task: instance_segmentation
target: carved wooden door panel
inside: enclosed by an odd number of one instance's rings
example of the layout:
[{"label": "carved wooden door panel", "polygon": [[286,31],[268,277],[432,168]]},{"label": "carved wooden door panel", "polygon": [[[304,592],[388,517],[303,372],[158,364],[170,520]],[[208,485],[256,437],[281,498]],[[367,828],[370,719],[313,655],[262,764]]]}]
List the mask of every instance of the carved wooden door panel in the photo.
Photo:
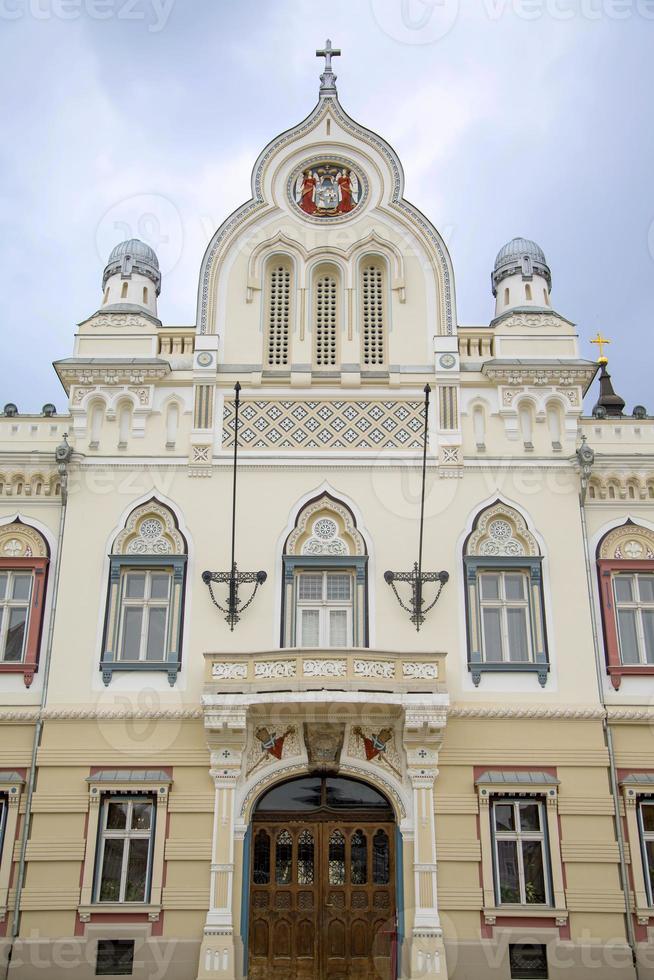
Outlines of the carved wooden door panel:
[{"label": "carved wooden door panel", "polygon": [[308,821],[278,820],[253,825],[250,897],[248,977],[252,980],[395,980],[395,875],[394,824],[385,822],[350,822],[328,819],[324,813]]},{"label": "carved wooden door panel", "polygon": [[322,824],[321,873],[323,899],[321,929],[321,967],[320,980],[395,980],[395,907],[394,826],[389,824],[345,823],[339,821]]},{"label": "carved wooden door panel", "polygon": [[317,864],[320,842],[320,825],[295,824],[289,823],[254,824],[250,901],[249,966],[249,980],[315,980],[320,975],[316,971],[319,955],[318,943],[320,907],[320,890]]}]

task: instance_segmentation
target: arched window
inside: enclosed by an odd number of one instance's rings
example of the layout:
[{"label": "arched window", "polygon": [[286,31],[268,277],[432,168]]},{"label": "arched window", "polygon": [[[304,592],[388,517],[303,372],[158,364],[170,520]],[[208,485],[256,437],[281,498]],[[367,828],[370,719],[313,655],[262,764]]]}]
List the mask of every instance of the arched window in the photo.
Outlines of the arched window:
[{"label": "arched window", "polygon": [[300,510],[294,529],[288,537],[284,551],[284,578],[282,647],[337,647],[368,646],[368,630],[366,600],[367,555],[365,545],[349,509],[326,493]]},{"label": "arched window", "polygon": [[518,408],[518,415],[522,439],[525,450],[533,450],[533,409],[531,403],[522,401]]},{"label": "arched window", "polygon": [[559,404],[555,402],[550,402],[547,406],[547,419],[551,443],[553,449],[558,450],[562,449],[562,426],[561,409]]},{"label": "arched window", "polygon": [[125,280],[122,285],[121,290],[121,299],[123,299],[127,298],[128,290],[128,284]]},{"label": "arched window", "polygon": [[18,673],[23,675],[25,685],[29,687],[37,668],[40,639],[42,628],[49,553],[47,543],[38,531],[16,519],[11,523],[0,526],[0,673]]},{"label": "arched window", "polygon": [[120,404],[118,415],[119,432],[118,443],[118,449],[125,449],[131,434],[132,420],[132,404],[128,402],[124,402]]},{"label": "arched window", "polygon": [[654,674],[654,532],[629,521],[606,534],[598,546],[597,558],[600,592],[606,642],[607,668],[614,687],[619,689],[623,675]]},{"label": "arched window", "polygon": [[144,305],[147,305],[149,300],[148,295],[148,289],[147,287],[143,287],[142,296]]},{"label": "arched window", "polygon": [[532,292],[531,285],[527,283],[525,286],[525,297],[527,301],[531,301],[532,299]]},{"label": "arched window", "polygon": [[292,324],[292,267],[291,260],[284,256],[277,256],[270,261],[267,268],[265,342],[264,363],[271,368],[283,367],[290,363],[290,344]]},{"label": "arched window", "polygon": [[467,591],[468,647],[469,668],[475,685],[479,684],[482,672],[524,671],[537,673],[541,685],[545,684],[549,670],[542,595],[541,557],[537,542],[519,512],[499,502],[484,510],[479,516],[465,546],[464,557]]},{"label": "arched window", "polygon": [[166,448],[171,449],[175,448],[179,423],[179,405],[175,402],[171,402],[168,406],[166,413]]},{"label": "arched window", "polygon": [[508,287],[506,287],[504,291],[504,302],[505,306],[508,306],[510,301],[510,291]]},{"label": "arched window", "polygon": [[179,530],[173,513],[154,499],[132,511],[124,528],[117,536],[111,551],[109,594],[101,668],[105,684],[109,684],[114,671],[166,671],[171,685],[175,683],[181,664],[181,630],[187,551],[185,539]]},{"label": "arched window", "polygon": [[480,405],[476,405],[473,410],[473,428],[476,447],[480,452],[485,450],[486,421],[484,408]]},{"label": "arched window", "polygon": [[89,407],[88,413],[90,421],[90,430],[89,447],[94,449],[98,448],[100,440],[105,413],[105,407],[103,402],[99,401],[95,401]]},{"label": "arched window", "polygon": [[103,304],[104,306],[107,302],[109,297],[109,287],[108,285],[105,289],[103,299]]},{"label": "arched window", "polygon": [[380,367],[386,363],[387,325],[386,300],[386,278],[384,262],[377,258],[367,258],[362,261],[360,277],[360,303],[362,355],[362,366],[367,367]]},{"label": "arched window", "polygon": [[314,367],[319,370],[335,368],[338,363],[339,303],[339,284],[340,276],[338,270],[332,266],[321,266],[315,271],[313,280],[314,338]]}]

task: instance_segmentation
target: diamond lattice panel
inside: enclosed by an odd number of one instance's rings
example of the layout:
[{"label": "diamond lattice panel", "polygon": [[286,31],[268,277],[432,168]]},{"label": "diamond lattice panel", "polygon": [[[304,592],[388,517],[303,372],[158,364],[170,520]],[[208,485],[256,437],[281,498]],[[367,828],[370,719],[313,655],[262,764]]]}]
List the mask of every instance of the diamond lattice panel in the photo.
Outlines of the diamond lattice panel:
[{"label": "diamond lattice panel", "polygon": [[[371,400],[320,401],[314,400],[248,400],[241,401],[239,442],[242,448],[257,449],[312,450],[320,449],[357,450],[413,450],[422,448],[422,432],[424,424],[422,401],[396,400],[391,401]],[[234,447],[234,402],[226,399],[223,420],[223,448]]]}]

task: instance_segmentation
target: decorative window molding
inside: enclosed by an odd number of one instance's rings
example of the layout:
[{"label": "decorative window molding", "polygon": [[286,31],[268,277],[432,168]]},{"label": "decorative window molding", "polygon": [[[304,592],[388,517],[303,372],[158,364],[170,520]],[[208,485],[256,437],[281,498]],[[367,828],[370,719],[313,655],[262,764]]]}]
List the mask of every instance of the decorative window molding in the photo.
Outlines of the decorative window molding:
[{"label": "decorative window molding", "polygon": [[368,646],[367,597],[367,558],[365,543],[348,508],[325,493],[304,506],[298,515],[295,527],[287,539],[283,557],[284,574],[283,579],[282,646],[350,647]]},{"label": "decorative window molding", "polygon": [[7,912],[8,897],[13,861],[14,845],[16,838],[21,793],[24,783],[23,777],[17,771],[0,772],[0,923],[5,920]]},{"label": "decorative window molding", "polygon": [[37,530],[17,520],[0,528],[0,673],[22,674],[26,688],[30,686],[37,671],[46,597],[47,574],[49,562],[47,543]]},{"label": "decorative window molding", "polygon": [[542,581],[542,559],[537,541],[520,514],[511,507],[498,503],[483,511],[466,543],[464,551],[468,645],[468,666],[475,686],[479,685],[482,672],[516,672],[535,673],[541,686],[545,686],[550,668],[547,650]]},{"label": "decorative window molding", "polygon": [[375,256],[365,256],[360,263],[360,306],[361,340],[362,347],[361,356],[362,369],[383,369],[387,362],[388,325],[387,280],[386,263]]},{"label": "decorative window molding", "polygon": [[314,369],[320,371],[338,370],[339,362],[339,338],[341,315],[341,273],[335,266],[320,266],[314,271],[313,282],[313,359]]},{"label": "decorative window molding", "polygon": [[[81,922],[89,922],[94,914],[116,913],[122,915],[133,913],[137,919],[147,916],[148,921],[159,921],[164,873],[164,855],[169,793],[172,777],[163,770],[102,770],[86,778],[89,788],[89,803],[85,853],[82,874],[82,884],[78,914]],[[130,805],[127,809],[131,811],[133,802],[141,800],[152,801],[152,818],[149,832],[148,877],[146,894],[143,901],[101,901],[99,887],[106,826],[105,816],[109,803],[123,801]],[[130,836],[127,827],[123,836]]]},{"label": "decorative window molding", "polygon": [[[654,867],[654,833],[650,828],[654,820],[654,773],[627,774],[620,782],[624,800],[627,832],[631,853],[631,870],[633,882],[636,914],[639,926],[647,926],[654,917],[654,875],[650,871],[648,852],[652,855],[651,862]],[[648,808],[645,814],[644,807]]]},{"label": "decorative window molding", "polygon": [[[479,822],[482,866],[483,910],[486,924],[495,925],[498,918],[553,918],[557,926],[565,925],[568,918],[565,896],[558,815],[558,779],[545,771],[490,771],[482,772],[475,781],[479,802],[480,818]],[[501,902],[498,886],[497,864],[495,847],[497,837],[493,826],[495,805],[503,801],[515,807],[533,801],[539,804],[541,816],[540,830],[524,836],[542,840],[544,870],[549,879],[546,885],[547,903],[515,903]],[[520,837],[520,828],[516,827],[515,838]],[[508,832],[507,839],[512,835]]]},{"label": "decorative window molding", "polygon": [[291,335],[293,326],[293,312],[294,286],[293,265],[289,257],[281,255],[271,257],[267,265],[266,288],[264,315],[264,329],[265,339],[264,364],[270,369],[285,367],[290,364]]},{"label": "decorative window molding", "polygon": [[654,532],[629,521],[607,533],[598,546],[597,559],[600,600],[604,631],[607,672],[616,691],[620,688],[623,676],[654,676]]},{"label": "decorative window molding", "polygon": [[153,500],[135,509],[129,517],[125,527],[117,536],[110,556],[109,589],[102,655],[100,667],[105,685],[110,684],[114,671],[165,671],[172,687],[181,668],[181,645],[187,550],[185,541],[170,510]]}]

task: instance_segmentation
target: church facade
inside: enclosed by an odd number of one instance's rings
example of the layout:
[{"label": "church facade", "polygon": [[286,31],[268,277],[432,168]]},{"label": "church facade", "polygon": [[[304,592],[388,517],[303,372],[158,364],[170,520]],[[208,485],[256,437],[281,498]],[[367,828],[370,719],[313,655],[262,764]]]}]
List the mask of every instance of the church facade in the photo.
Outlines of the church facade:
[{"label": "church facade", "polygon": [[[164,326],[157,316],[161,277],[155,251],[136,239],[114,247],[104,271],[100,307],[77,327],[72,354],[54,363],[68,399],[67,414],[24,415],[7,403],[0,423],[0,962],[13,980],[123,976],[183,980],[481,980],[492,978],[654,979],[654,711],[654,422],[640,406],[627,415],[605,365],[582,357],[575,326],[553,307],[551,270],[539,245],[519,237],[500,249],[492,273],[493,319],[479,328],[458,325],[452,263],[440,233],[403,195],[403,167],[388,142],[351,119],[339,103],[328,42],[318,104],[304,121],[272,140],[253,166],[252,199],[224,221],[208,246],[200,271],[197,322],[191,327]],[[583,397],[596,384],[600,394],[592,415],[583,415]]]}]

